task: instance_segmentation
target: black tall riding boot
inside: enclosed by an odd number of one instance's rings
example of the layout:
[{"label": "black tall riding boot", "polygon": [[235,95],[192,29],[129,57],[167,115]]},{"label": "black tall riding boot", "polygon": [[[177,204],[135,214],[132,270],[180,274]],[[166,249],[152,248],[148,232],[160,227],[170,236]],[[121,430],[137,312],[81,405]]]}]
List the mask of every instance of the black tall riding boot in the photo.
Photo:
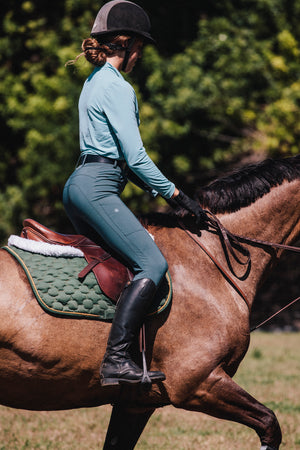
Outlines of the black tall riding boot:
[{"label": "black tall riding boot", "polygon": [[[116,312],[112,324],[108,340],[107,347],[100,369],[100,379],[101,385],[115,385],[121,383],[140,383],[143,376],[143,371],[132,360],[129,353],[129,350],[141,326],[146,315],[156,290],[156,287],[153,281],[145,278],[131,282],[124,290],[117,304]],[[164,381],[165,375],[161,372],[147,372],[152,382]]]}]

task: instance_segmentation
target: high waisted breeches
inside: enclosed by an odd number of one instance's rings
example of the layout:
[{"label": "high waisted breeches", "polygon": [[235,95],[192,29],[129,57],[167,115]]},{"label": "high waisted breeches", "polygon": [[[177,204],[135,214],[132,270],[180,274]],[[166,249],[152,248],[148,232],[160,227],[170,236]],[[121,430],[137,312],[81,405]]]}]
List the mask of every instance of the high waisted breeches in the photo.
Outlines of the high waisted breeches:
[{"label": "high waisted breeches", "polygon": [[151,237],[133,214],[120,199],[120,195],[126,183],[126,178],[119,166],[96,162],[83,165],[76,169],[66,183],[63,194],[63,202],[67,213],[77,232],[95,241],[95,233],[117,254],[122,258],[134,273],[134,279],[150,278],[157,286],[167,271],[167,262]]}]

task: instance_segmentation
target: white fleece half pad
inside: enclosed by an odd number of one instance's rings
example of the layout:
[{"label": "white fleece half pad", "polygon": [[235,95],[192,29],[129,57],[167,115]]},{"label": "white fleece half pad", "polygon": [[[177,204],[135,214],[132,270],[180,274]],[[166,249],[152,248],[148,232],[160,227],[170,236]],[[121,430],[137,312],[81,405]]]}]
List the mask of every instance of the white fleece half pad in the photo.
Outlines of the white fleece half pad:
[{"label": "white fleece half pad", "polygon": [[33,253],[35,253],[47,256],[62,257],[85,257],[81,250],[71,246],[54,244],[50,244],[45,242],[35,241],[23,238],[15,235],[11,235],[8,240],[8,246],[14,246],[23,250]]}]

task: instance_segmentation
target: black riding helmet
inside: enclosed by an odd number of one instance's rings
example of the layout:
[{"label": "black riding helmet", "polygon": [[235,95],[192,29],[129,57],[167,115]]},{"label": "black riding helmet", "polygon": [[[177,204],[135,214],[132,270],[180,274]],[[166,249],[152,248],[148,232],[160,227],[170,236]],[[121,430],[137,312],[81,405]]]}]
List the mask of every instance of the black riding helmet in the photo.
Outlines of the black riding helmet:
[{"label": "black riding helmet", "polygon": [[99,11],[97,15],[91,31],[91,36],[96,39],[101,44],[102,39],[104,40],[107,46],[107,38],[110,36],[115,36],[124,33],[132,37],[127,48],[113,46],[115,50],[125,50],[125,55],[122,69],[125,71],[132,47],[137,36],[142,37],[146,41],[152,43],[156,43],[150,34],[151,24],[148,15],[141,7],[132,2],[124,0],[112,0],[105,4]]}]

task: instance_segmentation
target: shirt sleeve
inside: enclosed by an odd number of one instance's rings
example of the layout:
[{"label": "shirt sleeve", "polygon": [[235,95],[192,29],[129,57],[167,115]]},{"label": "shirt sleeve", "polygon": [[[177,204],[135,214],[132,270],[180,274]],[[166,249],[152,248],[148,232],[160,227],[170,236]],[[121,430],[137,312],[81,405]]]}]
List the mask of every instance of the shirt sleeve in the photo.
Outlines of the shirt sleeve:
[{"label": "shirt sleeve", "polygon": [[122,83],[118,82],[113,82],[105,92],[102,105],[105,114],[109,122],[116,137],[123,155],[130,169],[140,178],[155,191],[156,191],[164,197],[169,199],[173,194],[176,186],[165,177],[153,162],[146,152],[140,134],[139,129],[138,110],[136,96],[134,90],[130,84],[123,80]]}]

